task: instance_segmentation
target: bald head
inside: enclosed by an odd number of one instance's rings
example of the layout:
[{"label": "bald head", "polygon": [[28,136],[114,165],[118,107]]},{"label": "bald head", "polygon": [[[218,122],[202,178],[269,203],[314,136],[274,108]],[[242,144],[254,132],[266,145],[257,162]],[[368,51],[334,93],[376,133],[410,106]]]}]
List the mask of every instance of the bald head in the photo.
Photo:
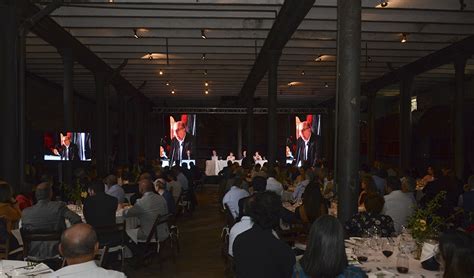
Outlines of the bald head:
[{"label": "bald head", "polygon": [[114,175],[108,175],[103,181],[107,186],[111,186],[116,184],[118,183],[117,181],[117,177]]},{"label": "bald head", "polygon": [[98,248],[98,244],[97,237],[96,233],[90,225],[82,223],[72,226],[64,231],[61,237],[60,249],[60,253],[69,261],[70,259],[75,260],[81,259],[83,262],[93,260],[95,253]]},{"label": "bald head", "polygon": [[41,183],[37,186],[35,194],[37,200],[50,200],[52,196],[52,192],[51,185],[49,182],[45,182]]},{"label": "bald head", "polygon": [[144,179],[144,180],[139,181],[139,189],[142,194],[146,192],[150,192],[153,191],[153,187],[154,187],[153,183],[149,180],[148,179]]}]

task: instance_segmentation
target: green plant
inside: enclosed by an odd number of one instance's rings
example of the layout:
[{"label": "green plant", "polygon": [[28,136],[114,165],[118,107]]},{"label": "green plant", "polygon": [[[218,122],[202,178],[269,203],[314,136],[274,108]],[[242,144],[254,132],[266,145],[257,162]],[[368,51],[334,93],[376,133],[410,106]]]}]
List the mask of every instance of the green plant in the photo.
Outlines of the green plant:
[{"label": "green plant", "polygon": [[87,197],[87,192],[83,190],[83,186],[80,184],[79,179],[76,179],[76,180],[73,185],[71,185],[64,183],[61,184],[61,187],[67,199],[76,203],[82,201],[83,199]]},{"label": "green plant", "polygon": [[409,219],[408,223],[408,227],[411,231],[411,234],[417,243],[421,243],[425,241],[430,238],[434,238],[438,236],[439,230],[446,223],[444,218],[436,214],[437,210],[441,207],[442,202],[446,199],[446,191],[441,191],[429,202],[427,204],[425,208],[420,208],[416,209],[413,215]]}]

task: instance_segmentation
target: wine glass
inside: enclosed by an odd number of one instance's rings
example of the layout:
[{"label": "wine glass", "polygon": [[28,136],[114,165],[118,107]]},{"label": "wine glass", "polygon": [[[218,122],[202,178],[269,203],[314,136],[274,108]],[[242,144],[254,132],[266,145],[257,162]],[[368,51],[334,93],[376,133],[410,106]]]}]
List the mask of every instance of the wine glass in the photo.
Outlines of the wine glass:
[{"label": "wine glass", "polygon": [[404,274],[408,273],[409,269],[409,259],[406,253],[402,252],[400,252],[397,257],[397,271],[402,274]]},{"label": "wine glass", "polygon": [[381,249],[383,254],[386,258],[387,264],[390,256],[392,256],[394,249],[392,240],[389,238],[383,238],[381,241]]}]

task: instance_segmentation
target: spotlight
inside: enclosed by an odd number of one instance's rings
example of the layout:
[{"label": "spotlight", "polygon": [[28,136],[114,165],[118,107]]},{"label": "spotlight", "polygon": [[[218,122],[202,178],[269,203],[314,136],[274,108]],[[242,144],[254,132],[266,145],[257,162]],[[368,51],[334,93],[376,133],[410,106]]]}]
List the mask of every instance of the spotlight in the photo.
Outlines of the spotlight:
[{"label": "spotlight", "polygon": [[159,75],[163,75],[163,70],[161,68],[159,71]]},{"label": "spotlight", "polygon": [[305,75],[305,71],[303,70],[301,73],[302,77],[303,76]]},{"label": "spotlight", "polygon": [[171,94],[175,94],[175,90],[173,89],[171,92]]},{"label": "spotlight", "polygon": [[407,41],[407,34],[403,33],[402,32],[401,43],[406,43]]},{"label": "spotlight", "polygon": [[207,76],[208,72],[207,73],[207,69],[204,70],[204,75]]},{"label": "spotlight", "polygon": [[153,55],[150,51],[149,56],[149,60],[153,60]]},{"label": "spotlight", "polygon": [[134,36],[137,40],[139,37],[137,33],[137,29],[133,29],[134,35]]},{"label": "spotlight", "polygon": [[329,87],[328,83],[326,82],[325,81],[324,87],[327,88]]},{"label": "spotlight", "polygon": [[204,83],[207,88],[209,85],[208,81],[204,81],[206,82]]},{"label": "spotlight", "polygon": [[201,36],[203,39],[207,39],[207,37],[205,33],[205,29],[201,29]]},{"label": "spotlight", "polygon": [[380,6],[383,8],[387,7],[388,5],[388,0],[383,0],[380,2]]},{"label": "spotlight", "polygon": [[209,90],[207,88],[205,91],[206,96],[208,93],[209,95]]},{"label": "spotlight", "polygon": [[165,84],[167,85],[165,86],[169,86],[170,84],[170,82],[168,80]]},{"label": "spotlight", "polygon": [[367,59],[368,62],[372,62],[372,60],[371,56],[368,56]]},{"label": "spotlight", "polygon": [[206,55],[207,54],[203,53],[201,59],[204,60],[206,59]]}]

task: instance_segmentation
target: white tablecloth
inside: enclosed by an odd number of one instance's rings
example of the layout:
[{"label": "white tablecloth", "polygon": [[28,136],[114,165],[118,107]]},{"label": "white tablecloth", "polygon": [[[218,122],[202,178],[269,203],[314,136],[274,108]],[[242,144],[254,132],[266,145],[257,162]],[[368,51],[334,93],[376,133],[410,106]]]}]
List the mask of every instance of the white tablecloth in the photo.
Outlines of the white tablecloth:
[{"label": "white tablecloth", "polygon": [[[1,260],[0,265],[1,263],[2,272],[0,275],[1,278],[6,277],[46,277],[47,274],[53,272],[50,268],[43,264],[37,265],[29,269],[25,269],[28,263],[26,261],[10,260]],[[9,271],[7,271],[8,276],[3,273],[3,269],[5,269],[9,267]],[[19,274],[23,272],[25,274]]]},{"label": "white tablecloth", "polygon": [[[216,160],[212,159],[214,160],[206,160],[206,164],[205,173],[208,176],[216,176],[223,168],[227,166],[227,160]],[[267,160],[259,160],[255,161],[255,164],[259,164],[263,167],[263,164],[267,162]],[[232,162],[237,162],[240,166],[243,160],[235,160]]]}]

